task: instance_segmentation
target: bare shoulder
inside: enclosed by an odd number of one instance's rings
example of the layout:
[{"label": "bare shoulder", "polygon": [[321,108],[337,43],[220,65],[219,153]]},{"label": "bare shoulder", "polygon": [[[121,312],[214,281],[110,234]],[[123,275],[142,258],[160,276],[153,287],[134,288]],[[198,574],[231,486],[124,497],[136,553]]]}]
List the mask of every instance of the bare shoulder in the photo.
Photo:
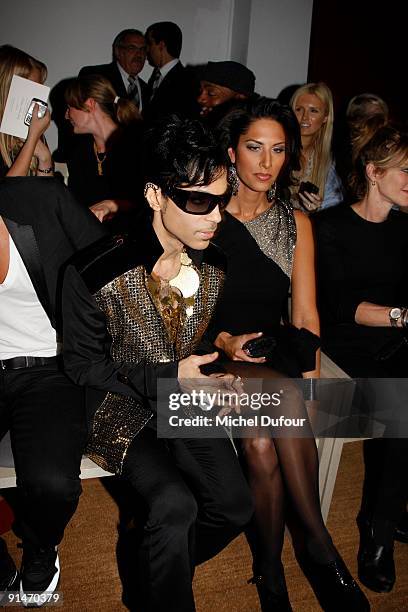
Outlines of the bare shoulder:
[{"label": "bare shoulder", "polygon": [[298,237],[299,239],[304,238],[307,236],[312,236],[312,224],[308,216],[301,211],[295,210],[294,215]]}]

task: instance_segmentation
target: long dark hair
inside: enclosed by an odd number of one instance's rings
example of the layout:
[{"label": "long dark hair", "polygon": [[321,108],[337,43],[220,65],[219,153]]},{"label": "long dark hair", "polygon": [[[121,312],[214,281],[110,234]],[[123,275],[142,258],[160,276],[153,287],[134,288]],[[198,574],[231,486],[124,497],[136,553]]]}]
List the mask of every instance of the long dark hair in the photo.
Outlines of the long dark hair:
[{"label": "long dark hair", "polygon": [[285,161],[278,178],[280,188],[287,187],[292,184],[292,171],[301,169],[299,161],[301,148],[300,129],[297,119],[293,111],[289,106],[281,104],[275,99],[264,97],[259,97],[245,103],[241,103],[222,120],[218,127],[220,140],[225,151],[230,147],[235,150],[237,148],[240,137],[247,132],[251,124],[260,119],[271,119],[280,124],[284,130],[286,138],[286,146]]}]

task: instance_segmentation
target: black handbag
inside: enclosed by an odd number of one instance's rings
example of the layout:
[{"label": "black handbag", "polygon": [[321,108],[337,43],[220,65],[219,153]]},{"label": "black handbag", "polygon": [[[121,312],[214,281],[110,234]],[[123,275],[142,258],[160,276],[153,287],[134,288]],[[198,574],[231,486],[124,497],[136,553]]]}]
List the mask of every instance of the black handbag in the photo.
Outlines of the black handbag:
[{"label": "black handbag", "polygon": [[250,357],[266,357],[269,365],[282,372],[292,377],[300,377],[302,372],[306,372],[314,370],[316,366],[316,352],[320,346],[320,338],[305,328],[298,329],[292,325],[287,324],[279,326],[274,335],[263,336],[249,341],[242,347]]}]

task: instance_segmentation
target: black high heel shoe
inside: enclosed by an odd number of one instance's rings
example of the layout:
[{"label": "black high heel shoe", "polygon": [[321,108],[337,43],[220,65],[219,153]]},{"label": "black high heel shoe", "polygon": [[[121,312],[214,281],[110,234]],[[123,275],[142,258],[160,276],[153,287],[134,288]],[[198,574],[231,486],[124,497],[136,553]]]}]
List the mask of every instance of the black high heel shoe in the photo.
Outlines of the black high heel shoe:
[{"label": "black high heel shoe", "polygon": [[340,556],[333,561],[326,564],[320,564],[314,561],[309,557],[302,559],[301,566],[304,573],[313,589],[318,600],[324,612],[368,612],[371,608],[368,600],[363,592],[354,580]]},{"label": "black high heel shoe", "polygon": [[391,591],[394,585],[396,576],[393,554],[393,544],[386,546],[377,544],[374,538],[374,532],[372,524],[370,521],[359,516],[357,519],[357,523],[360,533],[360,545],[357,559],[358,561],[358,573],[360,581],[369,589],[381,593],[386,593]]},{"label": "black high heel shoe", "polygon": [[[255,584],[260,602],[262,612],[293,612],[289,599],[284,576],[283,566],[282,566],[278,581],[268,580],[268,577],[263,575],[254,575],[248,582],[248,584]],[[280,584],[277,586],[277,582]]]}]

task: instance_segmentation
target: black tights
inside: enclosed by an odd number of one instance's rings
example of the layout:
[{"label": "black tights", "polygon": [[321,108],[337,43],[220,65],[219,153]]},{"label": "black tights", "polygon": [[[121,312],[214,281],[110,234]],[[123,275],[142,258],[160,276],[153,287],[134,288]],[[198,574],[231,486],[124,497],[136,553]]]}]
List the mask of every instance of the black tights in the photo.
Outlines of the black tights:
[{"label": "black tights", "polygon": [[[318,479],[318,458],[316,444],[307,420],[309,437],[294,437],[297,431],[287,431],[288,437],[262,437],[254,431],[249,432],[252,437],[236,440],[242,465],[252,491],[255,503],[255,514],[246,534],[252,550],[254,561],[254,573],[263,575],[278,588],[284,586],[284,577],[281,564],[281,555],[284,537],[285,523],[289,524],[296,553],[299,559],[305,552],[319,563],[328,563],[336,558],[337,552],[323,521],[320,505]],[[281,376],[271,370],[258,372],[265,377],[266,371],[269,378],[280,377],[278,387],[284,386],[286,401],[281,407],[281,413],[292,418],[307,418],[302,394],[295,382],[285,379],[283,385]],[[243,376],[254,376],[251,371],[241,371]],[[268,380],[268,393],[273,389],[273,381]],[[234,366],[234,373],[238,372]]]},{"label": "black tights", "polygon": [[318,487],[318,462],[315,441],[309,438],[260,438],[256,439],[244,439],[240,441],[242,463],[254,496],[255,506],[254,518],[248,530],[248,539],[254,556],[254,572],[279,580],[282,574],[280,561],[287,513],[291,516],[294,528],[292,533],[296,549],[300,555],[305,548],[316,562],[327,563],[335,559],[336,551],[321,515]]}]

